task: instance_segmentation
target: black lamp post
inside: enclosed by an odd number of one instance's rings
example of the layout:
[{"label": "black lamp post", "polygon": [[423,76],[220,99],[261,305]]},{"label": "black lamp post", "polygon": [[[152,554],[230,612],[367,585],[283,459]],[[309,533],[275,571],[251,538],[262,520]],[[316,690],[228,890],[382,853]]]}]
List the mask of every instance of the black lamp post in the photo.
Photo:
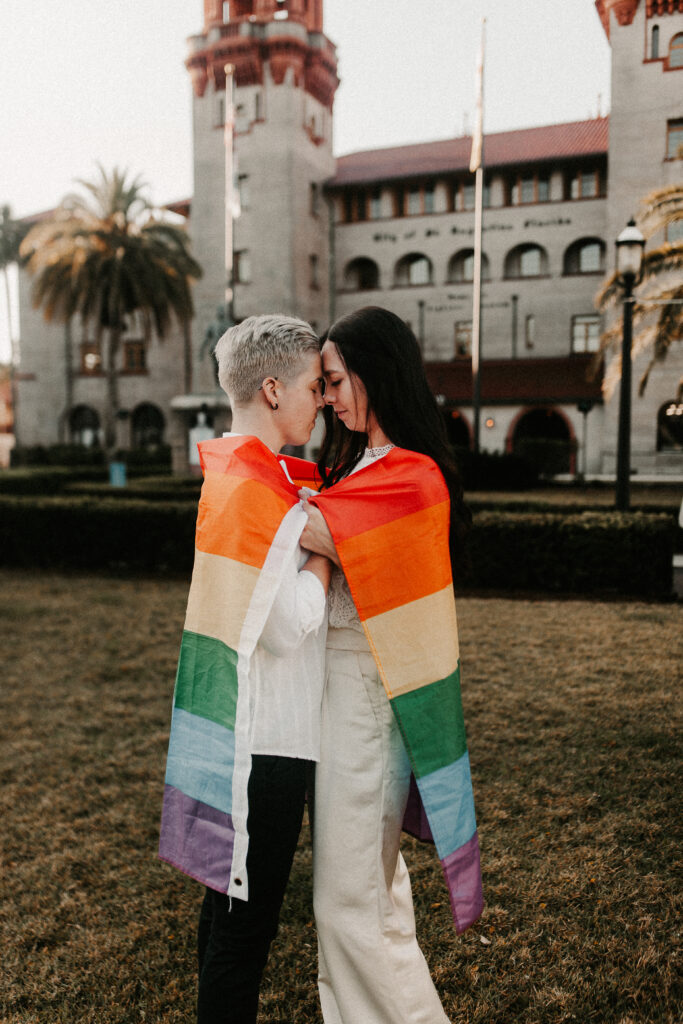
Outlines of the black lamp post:
[{"label": "black lamp post", "polygon": [[640,273],[645,239],[632,218],[616,240],[617,258],[617,274],[624,288],[623,311],[622,356],[617,448],[616,487],[616,508],[621,511],[629,510],[630,469],[631,397],[631,356],[633,307],[634,301],[633,290]]}]

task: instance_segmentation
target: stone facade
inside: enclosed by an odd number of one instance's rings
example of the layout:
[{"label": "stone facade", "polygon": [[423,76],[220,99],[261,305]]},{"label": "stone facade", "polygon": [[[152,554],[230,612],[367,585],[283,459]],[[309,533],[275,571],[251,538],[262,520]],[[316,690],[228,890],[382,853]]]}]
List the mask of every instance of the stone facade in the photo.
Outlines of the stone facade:
[{"label": "stone facade", "polygon": [[[193,88],[194,198],[175,210],[188,214],[194,252],[205,272],[196,286],[190,381],[185,366],[185,342],[178,331],[149,347],[143,365],[133,363],[121,379],[121,403],[130,415],[120,422],[122,446],[140,442],[140,406],[157,408],[178,469],[187,465],[187,435],[203,405],[217,434],[230,423],[229,409],[216,384],[210,348],[223,324],[226,296],[234,318],[275,311],[301,316],[322,331],[333,318],[366,304],[386,305],[410,323],[421,343],[429,375],[455,442],[471,443],[472,419],[469,324],[472,318],[473,176],[468,173],[470,139],[362,152],[334,160],[332,145],[333,100],[337,84],[335,46],[324,36],[322,0],[205,0],[205,26],[191,41],[187,64]],[[598,0],[597,7],[612,47],[612,110],[609,118],[486,136],[484,151],[486,191],[483,238],[481,445],[489,450],[513,450],[523,438],[564,440],[573,450],[564,469],[595,474],[614,473],[618,400],[603,403],[599,379],[586,376],[601,327],[593,298],[614,260],[614,240],[649,190],[681,179],[683,161],[670,151],[672,131],[683,125],[683,70],[672,55],[683,32],[683,11],[678,0]],[[73,409],[87,406],[101,418],[106,384],[73,326],[69,375],[66,371],[64,328],[47,326],[29,307],[26,280],[21,281],[22,362],[18,416],[24,445],[77,437]],[[657,412],[672,400],[683,368],[682,346],[676,346],[653,373],[644,398],[633,398],[632,465],[639,473],[683,473],[683,452],[657,449]],[[643,367],[642,358],[634,365],[634,389]],[[231,208],[235,218],[226,213],[226,169]]]}]

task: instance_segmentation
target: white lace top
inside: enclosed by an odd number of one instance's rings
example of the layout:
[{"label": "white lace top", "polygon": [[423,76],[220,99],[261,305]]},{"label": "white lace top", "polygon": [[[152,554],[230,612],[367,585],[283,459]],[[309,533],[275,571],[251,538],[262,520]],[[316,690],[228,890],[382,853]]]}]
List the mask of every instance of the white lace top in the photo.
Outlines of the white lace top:
[{"label": "white lace top", "polygon": [[[329,628],[352,628],[362,633],[362,627],[345,576],[339,568],[333,567],[328,594]],[[391,444],[378,448],[368,448],[351,473],[355,472],[385,456],[395,446]]]}]

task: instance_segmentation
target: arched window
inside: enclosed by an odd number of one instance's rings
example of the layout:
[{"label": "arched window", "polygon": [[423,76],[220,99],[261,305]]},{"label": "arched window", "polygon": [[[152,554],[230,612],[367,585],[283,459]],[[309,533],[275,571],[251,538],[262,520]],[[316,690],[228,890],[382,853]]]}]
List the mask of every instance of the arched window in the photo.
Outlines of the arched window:
[{"label": "arched window", "polygon": [[678,33],[671,39],[669,54],[669,68],[676,68],[683,67],[683,33]]},{"label": "arched window", "polygon": [[659,37],[660,31],[658,25],[653,25],[651,33],[651,47],[650,58],[654,60],[659,58]]},{"label": "arched window", "polygon": [[[469,282],[473,281],[474,271],[474,250],[470,249],[464,249],[453,255],[449,261],[447,272],[447,283],[456,283]],[[489,262],[487,256],[482,253],[482,279],[490,279],[489,266]]]},{"label": "arched window", "polygon": [[376,263],[372,259],[364,257],[358,257],[348,263],[344,271],[344,288],[348,290],[371,290],[379,287],[379,269]]},{"label": "arched window", "polygon": [[508,254],[505,261],[505,278],[522,278],[542,276],[548,274],[548,259],[546,251],[541,247],[531,243],[515,246]]},{"label": "arched window", "polygon": [[165,424],[164,416],[159,408],[151,403],[142,403],[133,410],[131,421],[133,447],[137,449],[155,448],[163,443],[163,436]]},{"label": "arched window", "polygon": [[542,474],[551,475],[573,471],[574,448],[572,435],[566,419],[560,412],[552,408],[539,408],[526,411],[516,420],[510,440],[512,452],[526,458],[533,463]]},{"label": "arched window", "polygon": [[563,263],[563,271],[564,275],[599,273],[604,273],[605,265],[605,246],[601,239],[595,238],[584,238],[576,241],[569,246],[565,252]]},{"label": "arched window", "polygon": [[431,284],[433,279],[433,273],[431,261],[421,253],[411,253],[398,260],[395,269],[394,282],[396,286],[418,286]]},{"label": "arched window", "polygon": [[672,400],[661,406],[658,412],[657,421],[657,451],[683,451],[683,403]]},{"label": "arched window", "polygon": [[90,447],[97,446],[100,442],[100,419],[98,413],[92,407],[82,404],[74,407],[69,414],[69,427],[72,443]]}]

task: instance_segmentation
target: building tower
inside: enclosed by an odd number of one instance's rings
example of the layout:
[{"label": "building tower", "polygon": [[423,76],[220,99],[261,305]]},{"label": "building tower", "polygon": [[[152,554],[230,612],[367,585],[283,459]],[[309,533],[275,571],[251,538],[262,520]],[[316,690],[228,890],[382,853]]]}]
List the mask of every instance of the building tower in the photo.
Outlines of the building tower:
[{"label": "building tower", "polygon": [[[611,46],[611,99],[606,237],[609,251],[614,252],[612,244],[631,217],[638,215],[641,200],[654,189],[681,182],[683,149],[683,0],[597,0],[596,6]],[[681,471],[681,454],[666,447],[661,432],[662,417],[674,403],[676,384],[683,374],[683,345],[672,346],[665,362],[656,366],[650,377],[644,399],[637,396],[638,382],[651,354],[635,358],[633,376],[631,461],[640,473]],[[617,400],[606,404],[606,435],[616,438]],[[657,245],[665,239],[660,233],[652,241]],[[612,470],[612,460],[608,457],[606,469]]]},{"label": "building tower", "polygon": [[[303,317],[322,329],[328,317],[329,220],[321,186],[335,171],[332,149],[332,117],[334,96],[339,83],[335,47],[323,34],[323,0],[204,0],[204,25],[202,33],[189,39],[190,53],[186,63],[193,85],[194,196],[192,201],[191,230],[195,254],[205,270],[196,290],[194,391],[213,390],[212,365],[201,345],[226,295],[226,145],[225,118],[234,110],[232,141],[233,188],[233,311],[238,321],[252,314],[279,312]],[[226,94],[226,67],[233,65],[233,89]]]}]

